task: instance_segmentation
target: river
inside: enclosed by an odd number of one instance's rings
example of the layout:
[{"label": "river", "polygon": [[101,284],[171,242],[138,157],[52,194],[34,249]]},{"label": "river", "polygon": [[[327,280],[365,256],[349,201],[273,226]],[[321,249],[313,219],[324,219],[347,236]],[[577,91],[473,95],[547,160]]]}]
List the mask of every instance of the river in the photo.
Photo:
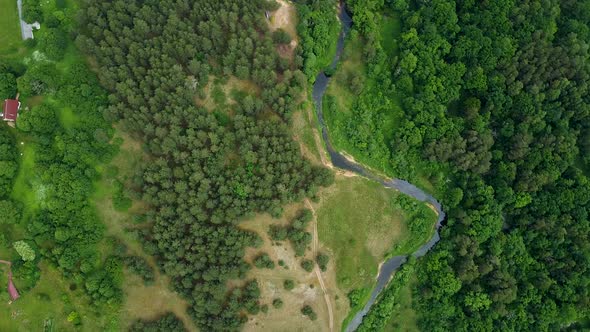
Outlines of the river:
[{"label": "river", "polygon": [[[313,98],[318,119],[321,129],[323,139],[332,162],[335,167],[353,172],[359,175],[381,183],[386,187],[397,190],[420,201],[430,204],[436,211],[438,215],[438,219],[436,225],[436,230],[432,238],[411,255],[416,257],[420,257],[424,255],[439,241],[440,237],[438,231],[445,217],[445,213],[442,209],[441,204],[431,195],[412,184],[404,180],[398,179],[385,179],[375,174],[360,164],[350,160],[340,153],[334,150],[329,139],[328,130],[324,121],[322,109],[322,101],[330,79],[324,72],[320,72],[316,78],[313,88]],[[371,294],[369,301],[366,304],[354,317],[346,328],[347,332],[355,331],[361,323],[363,318],[368,312],[382,290],[386,287],[394,272],[407,260],[407,256],[396,256],[389,259],[382,264],[377,277],[377,283]],[[352,20],[342,4],[340,10],[339,17],[341,24],[341,30],[338,38],[337,49],[335,56],[331,64],[332,70],[336,67],[342,54],[346,37],[350,30],[352,24]]]}]

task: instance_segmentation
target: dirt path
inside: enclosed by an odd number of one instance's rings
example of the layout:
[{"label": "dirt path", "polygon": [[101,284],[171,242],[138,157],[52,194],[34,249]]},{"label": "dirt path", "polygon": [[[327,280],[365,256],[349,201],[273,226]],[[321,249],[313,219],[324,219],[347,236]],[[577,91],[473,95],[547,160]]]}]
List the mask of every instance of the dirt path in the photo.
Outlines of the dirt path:
[{"label": "dirt path", "polygon": [[[334,325],[333,310],[332,306],[327,289],[324,282],[321,272],[317,264],[315,264],[314,270],[319,281],[322,290],[324,294],[324,298],[328,309],[329,319],[329,325],[330,331],[334,331]],[[319,245],[317,226],[317,216],[315,210],[312,205],[310,201],[306,197],[305,202],[306,206],[312,211],[313,219],[313,252],[313,256],[316,257],[317,255],[317,249]]]}]

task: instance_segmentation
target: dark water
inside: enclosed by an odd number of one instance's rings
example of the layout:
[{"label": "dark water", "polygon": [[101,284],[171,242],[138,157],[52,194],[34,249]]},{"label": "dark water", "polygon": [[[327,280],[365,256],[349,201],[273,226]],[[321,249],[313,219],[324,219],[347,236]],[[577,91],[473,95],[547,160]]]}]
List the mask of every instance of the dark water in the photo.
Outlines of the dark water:
[{"label": "dark water", "polygon": [[[372,173],[361,165],[347,159],[341,154],[333,149],[328,134],[327,128],[324,121],[322,110],[322,100],[330,79],[322,71],[316,78],[313,88],[313,97],[319,122],[321,127],[322,135],[332,162],[335,167],[350,171],[375,181],[382,183],[385,187],[397,190],[420,201],[431,204],[438,213],[438,218],[436,226],[436,231],[433,237],[416,251],[412,255],[416,257],[420,257],[424,255],[439,241],[440,237],[438,231],[445,216],[440,203],[433,197],[414,185],[404,180],[398,179],[384,179]],[[346,331],[355,331],[361,323],[363,318],[368,312],[380,293],[387,285],[393,273],[403,264],[407,261],[407,256],[395,256],[384,262],[380,269],[377,279],[377,284],[373,290],[370,299],[362,310],[357,313],[346,329]],[[352,20],[342,5],[339,16],[342,28],[338,40],[337,51],[331,65],[331,69],[335,68],[342,54],[344,47],[344,42],[352,24]]]}]

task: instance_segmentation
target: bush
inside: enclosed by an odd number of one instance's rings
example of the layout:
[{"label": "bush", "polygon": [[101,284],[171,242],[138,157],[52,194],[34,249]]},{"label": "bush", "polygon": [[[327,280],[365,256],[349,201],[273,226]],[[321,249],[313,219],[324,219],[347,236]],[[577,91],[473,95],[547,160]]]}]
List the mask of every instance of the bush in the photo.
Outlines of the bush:
[{"label": "bush", "polygon": [[329,261],[329,256],[321,253],[316,256],[316,261],[318,265],[322,271],[326,271],[327,265]]},{"label": "bush", "polygon": [[49,28],[39,39],[39,46],[40,50],[44,52],[51,59],[59,61],[64,57],[66,51],[68,40],[65,32],[60,29],[54,28]]},{"label": "bush", "polygon": [[350,302],[350,307],[353,308],[360,304],[361,299],[363,294],[363,291],[360,289],[352,289],[347,295],[348,298]]},{"label": "bush", "polygon": [[153,269],[145,259],[141,257],[135,256],[128,256],[124,258],[124,263],[128,268],[132,272],[141,277],[146,285],[150,285],[154,283],[155,278]]},{"label": "bush", "polygon": [[290,279],[288,279],[284,281],[283,285],[286,290],[290,290],[294,289],[295,285],[294,281]]},{"label": "bush", "polygon": [[173,332],[177,332],[186,331],[185,327],[181,320],[176,317],[173,313],[168,313],[163,316],[155,320],[151,321],[137,320],[129,327],[128,332],[141,332],[150,331],[156,332],[160,331]]},{"label": "bush", "polygon": [[309,305],[305,305],[303,308],[302,306],[301,313],[304,315],[309,317],[312,321],[317,319],[317,315]]},{"label": "bush", "polygon": [[36,22],[43,23],[43,14],[40,3],[40,0],[22,0],[22,11],[23,11],[22,15],[24,21],[30,24]]},{"label": "bush", "polygon": [[278,298],[274,299],[272,304],[274,308],[278,309],[282,308],[284,303],[283,303],[282,299]]},{"label": "bush", "polygon": [[273,32],[272,37],[273,41],[278,44],[288,44],[291,42],[291,38],[289,34],[284,30],[279,28]]},{"label": "bush", "polygon": [[118,180],[115,180],[113,184],[114,190],[112,198],[113,206],[116,211],[124,212],[128,210],[132,206],[133,202],[130,198],[125,195],[124,185]]},{"label": "bush", "polygon": [[301,266],[305,271],[310,272],[313,270],[314,263],[313,262],[313,261],[306,259],[305,259],[301,262]]},{"label": "bush", "polygon": [[30,246],[29,244],[24,241],[18,241],[13,243],[14,248],[24,261],[32,261],[36,258],[35,252]]},{"label": "bush", "polygon": [[254,260],[254,264],[257,268],[261,269],[265,268],[270,269],[274,269],[275,265],[268,254],[267,253],[263,253],[255,258]]},{"label": "bush", "polygon": [[0,73],[0,100],[2,102],[6,99],[11,98],[15,98],[17,92],[17,88],[16,77],[11,73]]}]

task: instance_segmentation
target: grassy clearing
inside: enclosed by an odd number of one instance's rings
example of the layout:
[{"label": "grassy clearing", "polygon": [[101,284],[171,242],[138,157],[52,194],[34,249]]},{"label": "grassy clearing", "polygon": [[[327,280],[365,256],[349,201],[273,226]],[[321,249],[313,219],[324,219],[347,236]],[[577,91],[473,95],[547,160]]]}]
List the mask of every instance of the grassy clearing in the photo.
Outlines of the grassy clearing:
[{"label": "grassy clearing", "polygon": [[161,316],[167,312],[172,312],[183,321],[184,325],[189,332],[197,331],[186,311],[188,307],[188,302],[180,298],[178,294],[170,290],[170,283],[167,277],[160,274],[157,275],[155,284],[146,287],[140,277],[130,273],[126,273],[124,286],[125,294],[125,301],[120,313],[120,330],[126,330],[134,320],[138,319],[149,320],[155,319]]},{"label": "grassy clearing", "polygon": [[379,184],[362,178],[353,178],[337,177],[336,184],[321,193],[319,205],[316,209],[318,214],[318,229],[320,241],[333,250],[338,274],[338,286],[346,292],[356,288],[370,288],[374,282],[378,266],[390,249],[406,231],[403,211],[397,209],[395,203],[398,193],[383,187]]},{"label": "grassy clearing", "polygon": [[74,128],[76,124],[79,120],[79,116],[73,112],[72,108],[66,107],[61,110],[58,113],[59,120],[61,125],[66,129],[70,129]]},{"label": "grassy clearing", "polygon": [[301,106],[302,110],[294,113],[292,119],[292,131],[294,134],[295,138],[300,144],[303,155],[308,159],[315,164],[321,165],[320,151],[316,143],[314,135],[319,135],[319,131],[317,128],[317,121],[315,111],[311,108],[313,107],[311,103],[305,103]]},{"label": "grassy clearing", "polygon": [[2,17],[0,20],[0,56],[9,55],[19,52],[19,50],[22,46],[22,40],[20,28],[20,23],[18,15],[17,4],[15,0],[0,0],[0,13],[2,13]]},{"label": "grassy clearing", "polygon": [[16,200],[21,202],[24,204],[24,208],[23,218],[26,218],[36,210],[44,200],[44,187],[40,179],[35,174],[34,168],[35,164],[35,146],[32,142],[26,141],[24,137],[17,135],[17,142],[21,156],[19,171],[15,181],[11,197]]},{"label": "grassy clearing", "polygon": [[396,41],[401,33],[401,22],[395,13],[388,13],[382,17],[382,20],[380,26],[380,37],[381,45],[387,54],[391,56],[395,56],[399,55],[399,46]]}]

